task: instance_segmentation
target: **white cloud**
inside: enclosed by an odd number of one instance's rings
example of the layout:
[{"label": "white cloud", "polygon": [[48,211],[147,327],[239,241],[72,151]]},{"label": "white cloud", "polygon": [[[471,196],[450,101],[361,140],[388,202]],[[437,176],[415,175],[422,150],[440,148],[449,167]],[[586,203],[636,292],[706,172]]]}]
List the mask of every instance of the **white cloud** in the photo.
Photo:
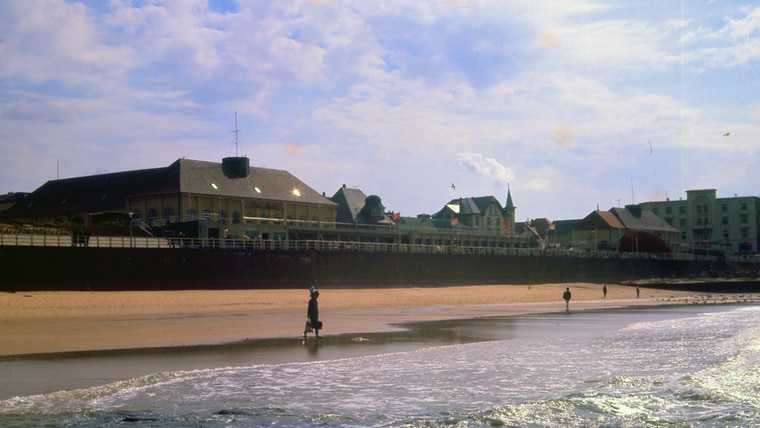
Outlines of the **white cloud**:
[{"label": "white cloud", "polygon": [[85,5],[49,0],[3,3],[3,14],[7,14],[8,19],[0,19],[0,33],[2,37],[0,48],[4,60],[0,62],[0,75],[6,78],[17,78],[36,83],[54,81],[84,88],[105,85],[112,79],[119,78],[129,67],[130,48],[102,41],[110,38],[88,14]]},{"label": "white cloud", "polygon": [[503,165],[493,158],[485,157],[481,154],[477,153],[462,152],[456,154],[460,164],[470,171],[477,174],[495,184],[504,184],[514,180],[515,176],[511,169]]},{"label": "white cloud", "polygon": [[[33,0],[3,3],[0,30],[0,191],[29,190],[41,184],[40,175],[25,165],[42,164],[50,171],[59,160],[66,176],[165,165],[182,156],[213,160],[230,153],[233,111],[239,112],[242,146],[257,165],[288,169],[321,190],[332,191],[344,182],[371,189],[406,213],[431,212],[451,197],[450,180],[462,191],[501,193],[509,181],[524,214],[562,218],[555,210],[594,208],[599,199],[626,199],[632,177],[643,187],[674,196],[690,185],[717,187],[753,183],[751,159],[757,159],[758,110],[755,78],[760,8],[722,2],[721,8],[693,6],[685,15],[677,3],[648,8],[627,3],[609,4],[596,1],[526,0],[513,1],[449,0],[437,2],[379,2],[349,1],[241,2],[233,11],[221,12],[204,0],[153,2],[112,1],[107,3]],[[716,138],[731,130],[731,138]]]}]

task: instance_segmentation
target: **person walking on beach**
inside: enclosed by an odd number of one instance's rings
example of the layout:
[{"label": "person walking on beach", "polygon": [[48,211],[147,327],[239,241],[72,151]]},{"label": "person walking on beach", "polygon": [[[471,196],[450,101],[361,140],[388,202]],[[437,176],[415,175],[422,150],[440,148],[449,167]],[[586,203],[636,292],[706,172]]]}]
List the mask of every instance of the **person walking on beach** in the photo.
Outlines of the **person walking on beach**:
[{"label": "person walking on beach", "polygon": [[[318,303],[319,291],[314,290],[309,301],[308,306],[307,312],[308,324],[313,330],[317,339],[320,339],[319,332],[320,325],[319,318]],[[309,330],[305,330],[303,334],[304,338],[305,338]]]},{"label": "person walking on beach", "polygon": [[566,304],[566,311],[569,312],[569,302],[571,299],[571,293],[569,289],[569,287],[568,286],[563,294],[563,299],[565,300]]},{"label": "person walking on beach", "polygon": [[640,294],[640,290],[638,284],[636,287],[636,297],[639,298]]},{"label": "person walking on beach", "polygon": [[608,292],[607,288],[606,283],[603,287],[603,296],[606,300],[607,290]]}]

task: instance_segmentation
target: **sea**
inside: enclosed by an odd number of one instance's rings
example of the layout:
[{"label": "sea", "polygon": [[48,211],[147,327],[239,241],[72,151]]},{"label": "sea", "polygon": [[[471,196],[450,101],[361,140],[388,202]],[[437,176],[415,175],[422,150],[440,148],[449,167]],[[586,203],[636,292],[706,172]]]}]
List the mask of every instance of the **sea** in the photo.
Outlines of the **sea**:
[{"label": "sea", "polygon": [[[135,426],[166,427],[627,427],[657,426],[678,427],[737,427],[760,426],[760,305],[720,303],[666,306],[415,323],[395,332],[334,337],[300,339],[296,337],[267,345],[265,351],[255,342],[193,354],[123,354],[51,358],[40,361],[4,361],[1,371],[30,369],[30,373],[46,373],[51,391],[30,394],[6,388],[0,404],[0,427],[112,427]],[[57,390],[53,370],[65,372],[85,360],[93,373],[111,367],[121,378],[99,383],[96,375],[79,386]],[[117,367],[149,367],[154,359],[160,359],[159,371],[133,376]],[[30,387],[46,389],[44,378]]]}]

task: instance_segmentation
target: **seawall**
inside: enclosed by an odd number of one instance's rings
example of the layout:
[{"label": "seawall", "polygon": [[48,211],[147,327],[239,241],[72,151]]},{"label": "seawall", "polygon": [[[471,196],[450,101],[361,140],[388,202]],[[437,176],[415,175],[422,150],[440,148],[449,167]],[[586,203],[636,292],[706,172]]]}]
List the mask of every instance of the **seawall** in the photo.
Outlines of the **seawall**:
[{"label": "seawall", "polygon": [[554,282],[618,282],[654,278],[683,278],[708,270],[723,270],[714,263],[680,261],[652,258],[641,259],[527,255],[475,255],[313,250],[257,250],[206,248],[195,249],[58,247],[0,246],[2,269],[0,276],[0,291],[46,290],[139,290],[144,289],[305,288],[311,283],[327,288],[461,285],[476,284],[524,284]]}]

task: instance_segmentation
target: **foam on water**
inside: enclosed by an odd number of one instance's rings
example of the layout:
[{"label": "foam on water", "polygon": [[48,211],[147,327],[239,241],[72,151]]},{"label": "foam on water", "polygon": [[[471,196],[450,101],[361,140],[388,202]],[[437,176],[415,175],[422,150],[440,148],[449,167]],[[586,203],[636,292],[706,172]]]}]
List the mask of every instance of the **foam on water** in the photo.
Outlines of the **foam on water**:
[{"label": "foam on water", "polygon": [[[156,426],[227,426],[231,425],[308,426],[589,426],[594,427],[656,425],[683,426],[740,426],[760,419],[760,326],[760,307],[738,307],[709,313],[699,313],[656,321],[637,322],[617,330],[587,334],[525,338],[434,347],[409,352],[305,363],[279,364],[161,373],[92,388],[10,399],[0,402],[0,425],[114,426],[131,421]],[[598,314],[601,323],[612,314]]]}]

